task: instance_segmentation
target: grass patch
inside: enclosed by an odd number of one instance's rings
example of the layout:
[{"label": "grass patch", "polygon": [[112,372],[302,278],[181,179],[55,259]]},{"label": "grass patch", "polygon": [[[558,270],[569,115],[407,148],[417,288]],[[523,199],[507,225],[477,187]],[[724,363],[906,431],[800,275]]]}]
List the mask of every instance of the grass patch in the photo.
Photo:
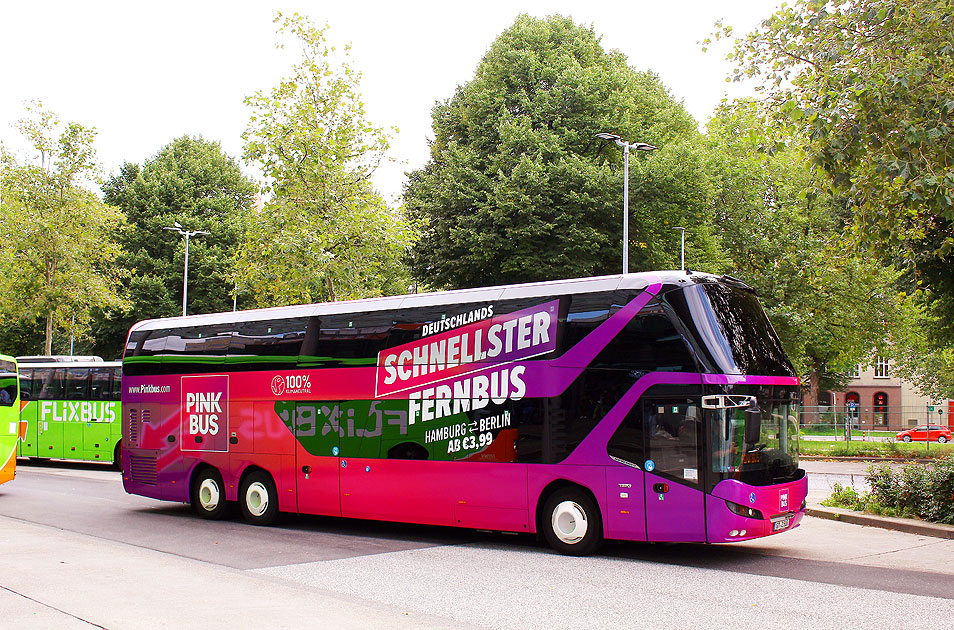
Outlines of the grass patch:
[{"label": "grass patch", "polygon": [[940,444],[935,442],[927,443],[907,443],[890,441],[886,442],[869,442],[854,440],[850,442],[838,441],[811,441],[803,440],[798,443],[800,455],[843,457],[847,456],[864,457],[923,458],[936,458],[954,454],[954,443]]}]

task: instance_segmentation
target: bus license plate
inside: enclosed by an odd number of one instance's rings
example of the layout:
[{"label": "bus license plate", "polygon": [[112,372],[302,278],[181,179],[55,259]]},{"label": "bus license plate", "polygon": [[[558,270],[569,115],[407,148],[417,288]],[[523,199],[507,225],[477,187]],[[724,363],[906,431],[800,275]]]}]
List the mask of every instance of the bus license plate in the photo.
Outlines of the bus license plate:
[{"label": "bus license plate", "polygon": [[773,532],[776,532],[785,529],[789,526],[790,522],[790,518],[789,517],[773,522]]}]

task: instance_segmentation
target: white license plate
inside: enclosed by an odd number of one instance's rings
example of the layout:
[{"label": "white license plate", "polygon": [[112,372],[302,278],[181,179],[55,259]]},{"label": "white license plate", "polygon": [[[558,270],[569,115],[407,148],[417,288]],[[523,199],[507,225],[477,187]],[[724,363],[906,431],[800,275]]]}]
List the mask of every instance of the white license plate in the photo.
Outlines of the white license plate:
[{"label": "white license plate", "polygon": [[786,518],[773,522],[773,532],[776,532],[785,529],[789,526],[790,522],[790,518]]}]

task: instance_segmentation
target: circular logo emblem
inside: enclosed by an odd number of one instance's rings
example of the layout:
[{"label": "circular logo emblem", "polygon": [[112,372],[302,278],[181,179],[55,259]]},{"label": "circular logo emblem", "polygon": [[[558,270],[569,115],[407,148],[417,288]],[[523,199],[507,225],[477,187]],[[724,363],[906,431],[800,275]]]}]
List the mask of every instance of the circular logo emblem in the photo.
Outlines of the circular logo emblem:
[{"label": "circular logo emblem", "polygon": [[753,505],[756,501],[756,495],[753,491],[753,493],[750,493],[749,498],[750,503],[753,503]]},{"label": "circular logo emblem", "polygon": [[282,376],[276,375],[271,382],[271,390],[274,396],[281,396],[285,391],[285,380]]},{"label": "circular logo emblem", "polygon": [[653,460],[646,460],[645,465],[645,470],[650,472],[654,470],[655,466],[655,464]]},{"label": "circular logo emblem", "polygon": [[332,452],[333,456],[337,456],[339,453],[339,449],[336,445],[334,448],[333,446]]}]

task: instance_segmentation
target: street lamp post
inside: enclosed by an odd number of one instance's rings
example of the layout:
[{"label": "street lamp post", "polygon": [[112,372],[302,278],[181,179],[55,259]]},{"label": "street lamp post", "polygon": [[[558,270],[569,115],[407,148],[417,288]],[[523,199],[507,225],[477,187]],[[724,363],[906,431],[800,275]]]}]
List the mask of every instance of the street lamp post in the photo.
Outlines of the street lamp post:
[{"label": "street lamp post", "polygon": [[186,316],[187,298],[188,273],[189,251],[189,243],[190,237],[200,235],[210,235],[211,233],[206,231],[194,230],[191,231],[183,229],[181,225],[176,221],[173,227],[165,227],[162,229],[176,232],[184,236],[185,240],[184,274],[183,289],[182,315]]},{"label": "street lamp post", "polygon": [[686,227],[675,227],[672,229],[681,231],[681,270],[684,271],[685,269],[685,235]]},{"label": "street lamp post", "polygon": [[619,147],[623,148],[624,160],[624,190],[623,209],[624,213],[623,222],[622,255],[622,266],[624,274],[628,273],[628,239],[629,189],[629,151],[632,149],[643,151],[655,151],[657,147],[649,144],[640,142],[630,143],[623,140],[619,135],[604,132],[596,134],[596,137],[605,140],[610,140],[616,143]]}]

